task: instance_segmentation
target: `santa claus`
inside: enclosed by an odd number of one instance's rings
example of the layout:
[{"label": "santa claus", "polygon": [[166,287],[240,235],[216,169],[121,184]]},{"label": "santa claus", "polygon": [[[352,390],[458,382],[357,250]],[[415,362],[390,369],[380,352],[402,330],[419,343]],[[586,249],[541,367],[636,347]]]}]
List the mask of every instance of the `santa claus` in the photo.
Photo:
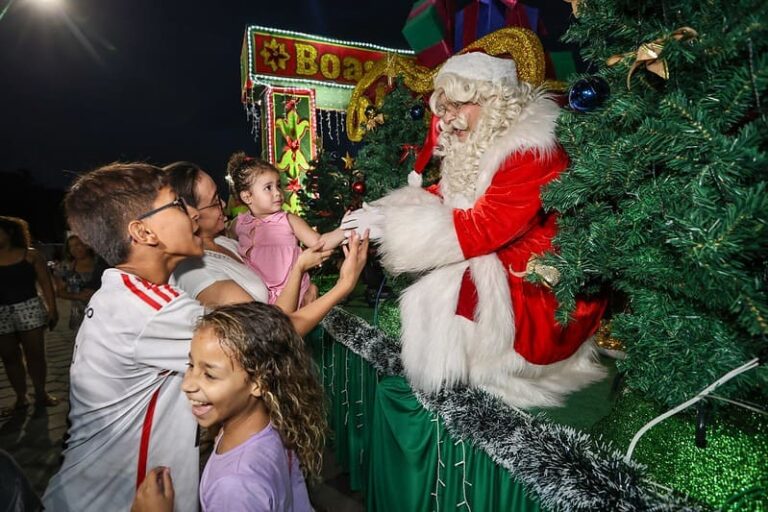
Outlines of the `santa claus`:
[{"label": "santa claus", "polygon": [[[393,273],[417,273],[421,277],[401,295],[402,361],[412,387],[427,391],[464,384],[482,387],[515,407],[554,406],[562,403],[564,395],[604,377],[605,371],[597,362],[592,344],[586,342],[597,328],[605,306],[602,300],[579,300],[566,326],[555,321],[557,302],[550,288],[527,280],[527,273],[537,271],[536,257],[551,250],[556,228],[556,214],[543,211],[540,195],[541,187],[553,180],[568,166],[568,158],[554,136],[559,107],[544,91],[518,79],[514,61],[475,52],[451,57],[436,74],[430,106],[440,129],[434,153],[442,157],[440,184],[429,189],[410,186],[396,190],[374,203],[348,215],[344,228],[371,229],[371,238],[379,241],[382,264]],[[420,185],[420,178],[410,177],[411,185]],[[556,278],[539,270],[550,281]]]}]

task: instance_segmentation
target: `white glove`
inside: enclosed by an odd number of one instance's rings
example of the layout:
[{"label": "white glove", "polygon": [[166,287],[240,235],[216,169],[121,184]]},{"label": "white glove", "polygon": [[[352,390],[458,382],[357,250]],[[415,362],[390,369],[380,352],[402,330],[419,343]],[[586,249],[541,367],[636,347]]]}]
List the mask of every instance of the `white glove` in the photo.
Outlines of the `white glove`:
[{"label": "white glove", "polygon": [[385,220],[385,216],[381,208],[373,206],[363,202],[363,207],[348,213],[342,218],[341,229],[345,230],[345,234],[349,234],[353,230],[362,236],[366,229],[370,230],[369,233],[369,238],[373,240],[379,240],[383,235],[383,228]]}]

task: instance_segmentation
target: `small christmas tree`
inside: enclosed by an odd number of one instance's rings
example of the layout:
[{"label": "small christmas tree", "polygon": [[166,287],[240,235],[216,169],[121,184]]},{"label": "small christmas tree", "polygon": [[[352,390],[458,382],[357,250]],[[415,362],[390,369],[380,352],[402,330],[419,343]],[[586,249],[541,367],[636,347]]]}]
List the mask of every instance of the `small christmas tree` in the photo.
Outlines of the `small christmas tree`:
[{"label": "small christmas tree", "polygon": [[[416,156],[427,130],[426,106],[423,100],[412,93],[398,80],[393,89],[384,99],[380,109],[371,105],[366,113],[367,119],[365,126],[367,132],[362,141],[363,147],[354,159],[348,153],[342,158],[334,153],[322,151],[317,159],[311,163],[311,169],[307,174],[307,190],[299,192],[308,222],[322,232],[336,228],[346,210],[360,206],[361,200],[372,201],[381,197],[388,191],[405,185]],[[427,180],[434,175],[427,173]]]},{"label": "small christmas tree", "polygon": [[[570,170],[544,192],[545,206],[560,211],[559,253],[546,259],[563,274],[556,291],[565,319],[577,293],[610,288],[616,298],[612,323],[613,335],[626,343],[627,359],[617,363],[631,386],[670,406],[688,399],[722,375],[766,351],[768,328],[768,260],[768,196],[766,188],[768,133],[766,114],[768,78],[768,4],[758,0],[667,1],[589,0],[578,3],[578,15],[566,38],[583,46],[583,57],[592,64],[597,75],[574,82],[570,93],[573,110],[560,118],[559,137],[572,159]],[[734,379],[721,393],[733,395],[758,394],[768,396],[768,373],[763,366]],[[593,109],[602,96],[606,96],[603,106]]]},{"label": "small christmas tree", "polygon": [[378,111],[373,107],[369,107],[367,126],[367,132],[363,139],[364,146],[357,155],[356,167],[364,174],[366,189],[364,200],[372,201],[381,197],[391,190],[404,186],[407,182],[407,177],[412,168],[419,146],[423,141],[427,131],[426,114],[427,109],[423,100],[404,86],[401,80],[397,80],[394,89],[387,95]]},{"label": "small christmas tree", "polygon": [[318,232],[323,233],[331,231],[338,227],[345,212],[352,207],[355,198],[351,186],[354,177],[352,169],[347,169],[342,160],[334,152],[321,151],[316,160],[310,162],[310,168],[306,175],[306,187],[297,193],[303,206],[305,218],[310,225],[317,228]]}]

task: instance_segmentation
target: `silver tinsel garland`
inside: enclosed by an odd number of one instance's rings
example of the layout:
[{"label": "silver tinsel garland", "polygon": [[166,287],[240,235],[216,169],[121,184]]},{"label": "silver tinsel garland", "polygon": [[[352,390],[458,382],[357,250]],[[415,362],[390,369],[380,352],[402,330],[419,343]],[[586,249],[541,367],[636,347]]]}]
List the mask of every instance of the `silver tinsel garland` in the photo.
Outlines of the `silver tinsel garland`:
[{"label": "silver tinsel garland", "polygon": [[[704,510],[701,506],[692,504],[684,497],[669,493],[659,494],[645,479],[645,467],[636,463],[624,463],[622,454],[608,445],[570,427],[554,424],[538,416],[532,416],[508,406],[496,397],[480,389],[459,387],[434,393],[414,393],[424,408],[441,416],[448,431],[454,438],[466,441],[486,452],[494,462],[508,470],[513,477],[523,483],[531,494],[537,496],[546,508],[554,510],[593,511],[688,511]],[[322,325],[333,338],[366,360],[382,375],[401,375],[403,371],[398,341],[356,316],[337,308],[327,315]]]}]

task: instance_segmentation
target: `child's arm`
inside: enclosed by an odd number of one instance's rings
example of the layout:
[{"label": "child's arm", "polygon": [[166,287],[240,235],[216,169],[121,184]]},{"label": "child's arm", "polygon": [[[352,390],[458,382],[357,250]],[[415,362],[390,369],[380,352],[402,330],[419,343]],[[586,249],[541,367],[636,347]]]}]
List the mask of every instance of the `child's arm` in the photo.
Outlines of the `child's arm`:
[{"label": "child's arm", "polygon": [[345,259],[340,269],[339,279],[334,287],[325,294],[310,304],[288,315],[296,330],[302,337],[313,329],[331,309],[348,295],[354,288],[366,262],[368,250],[368,233],[366,232],[361,239],[355,232],[349,239],[348,247],[344,247]]},{"label": "child's arm", "polygon": [[338,228],[333,231],[325,233],[320,236],[320,239],[323,243],[323,247],[327,249],[332,249],[337,247],[342,244],[346,238],[345,236],[345,232],[342,228]]},{"label": "child's arm", "polygon": [[320,235],[299,216],[289,213],[287,216],[289,223],[295,235],[305,247],[314,247],[320,239]]},{"label": "child's arm", "polygon": [[318,243],[303,251],[292,268],[285,286],[278,297],[274,304],[287,314],[295,312],[298,306],[298,302],[303,275],[306,271],[319,265],[328,258],[332,254],[332,250],[322,250],[322,244]]}]

